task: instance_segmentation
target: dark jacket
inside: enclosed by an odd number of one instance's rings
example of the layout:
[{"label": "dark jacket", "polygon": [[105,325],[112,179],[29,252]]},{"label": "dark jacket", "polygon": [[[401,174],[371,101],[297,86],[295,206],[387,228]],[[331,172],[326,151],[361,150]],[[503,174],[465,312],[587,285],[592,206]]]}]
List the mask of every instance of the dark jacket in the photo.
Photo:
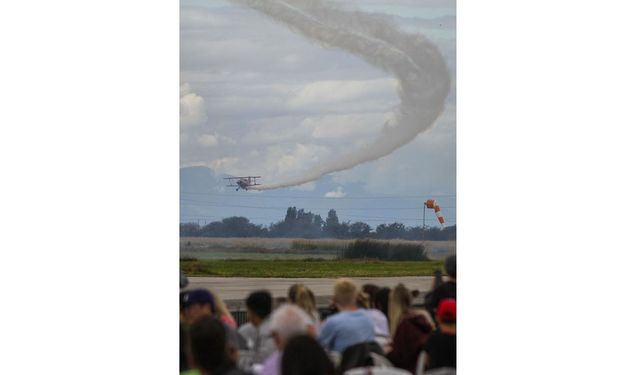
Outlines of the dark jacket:
[{"label": "dark jacket", "polygon": [[431,326],[423,314],[412,313],[406,315],[399,323],[393,338],[392,351],[388,353],[387,357],[395,366],[406,370],[412,373],[415,373],[416,362],[420,351],[424,346],[428,337],[432,330]]}]

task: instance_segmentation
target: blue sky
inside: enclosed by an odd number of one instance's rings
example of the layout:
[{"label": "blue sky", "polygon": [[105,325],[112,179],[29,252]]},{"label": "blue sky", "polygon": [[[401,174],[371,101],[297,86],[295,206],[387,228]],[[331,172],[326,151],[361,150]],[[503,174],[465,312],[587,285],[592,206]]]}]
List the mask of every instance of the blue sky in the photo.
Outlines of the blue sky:
[{"label": "blue sky", "polygon": [[[225,1],[181,1],[181,83],[181,167],[206,167],[212,169],[210,186],[195,186],[193,181],[182,180],[182,192],[208,193],[200,208],[197,199],[182,203],[181,220],[186,221],[198,215],[212,219],[237,214],[255,218],[254,222],[267,223],[281,219],[288,205],[319,208],[313,211],[325,217],[328,206],[352,208],[345,220],[379,223],[388,218],[414,225],[422,220],[421,201],[431,197],[447,199],[442,205],[448,225],[455,222],[456,153],[455,78],[455,1],[393,1],[372,0],[343,2],[350,8],[375,13],[390,19],[398,27],[408,32],[422,34],[438,46],[449,68],[452,86],[444,111],[433,127],[388,156],[325,177],[320,181],[296,187],[261,193],[236,192],[232,189],[224,190],[219,180],[224,175],[261,175],[266,184],[295,176],[342,153],[371,141],[398,102],[394,77],[341,50],[317,45],[253,10]],[[417,207],[413,210],[366,210],[376,201],[361,198],[382,197],[393,207]],[[283,207],[282,211],[246,208],[237,206]],[[213,206],[208,202],[233,202],[226,207]]]}]

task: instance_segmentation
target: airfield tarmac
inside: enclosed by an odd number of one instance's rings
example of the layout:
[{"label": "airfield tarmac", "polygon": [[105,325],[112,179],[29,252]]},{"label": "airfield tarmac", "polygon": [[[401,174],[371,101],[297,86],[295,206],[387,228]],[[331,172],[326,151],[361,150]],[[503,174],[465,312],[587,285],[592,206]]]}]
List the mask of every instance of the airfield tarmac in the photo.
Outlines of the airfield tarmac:
[{"label": "airfield tarmac", "polygon": [[[290,286],[295,283],[303,283],[314,292],[319,307],[327,305],[333,289],[336,278],[236,278],[214,277],[189,277],[189,286],[185,289],[205,288],[214,292],[222,298],[231,310],[236,310],[244,308],[244,300],[250,292],[260,289],[266,289],[270,291],[274,298],[286,296]],[[392,288],[401,282],[411,290],[418,289],[421,293],[430,290],[433,279],[432,275],[418,277],[387,277],[351,278],[359,286],[370,282],[381,287],[385,286]]]}]

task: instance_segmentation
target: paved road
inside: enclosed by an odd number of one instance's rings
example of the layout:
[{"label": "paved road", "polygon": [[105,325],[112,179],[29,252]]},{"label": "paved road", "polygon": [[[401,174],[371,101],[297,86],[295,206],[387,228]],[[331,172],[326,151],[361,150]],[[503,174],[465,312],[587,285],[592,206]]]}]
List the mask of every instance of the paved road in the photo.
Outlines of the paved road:
[{"label": "paved road", "polygon": [[[259,289],[268,289],[274,297],[286,297],[289,286],[295,283],[303,283],[311,289],[316,296],[320,306],[325,304],[331,294],[336,278],[233,278],[211,277],[190,277],[188,289],[201,288],[206,288],[216,293],[226,302],[230,309],[235,310],[243,307],[243,301],[250,292]],[[401,282],[411,290],[417,289],[423,292],[430,289],[433,277],[429,276],[422,277],[387,277],[353,278],[354,282],[358,285],[369,283],[381,286],[393,287]]]}]

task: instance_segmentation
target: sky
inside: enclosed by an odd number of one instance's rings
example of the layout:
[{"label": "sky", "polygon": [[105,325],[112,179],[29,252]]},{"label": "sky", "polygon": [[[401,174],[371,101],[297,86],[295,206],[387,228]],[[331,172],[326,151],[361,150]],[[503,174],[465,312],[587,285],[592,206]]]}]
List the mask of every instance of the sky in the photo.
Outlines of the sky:
[{"label": "sky", "polygon": [[[327,208],[344,207],[344,220],[377,222],[403,221],[407,225],[422,224],[422,201],[429,198],[441,199],[447,225],[455,222],[456,156],[455,1],[397,1],[369,0],[342,2],[345,6],[386,18],[404,31],[422,34],[437,46],[445,59],[451,78],[451,89],[443,112],[431,128],[386,157],[326,176],[318,181],[296,187],[263,192],[236,192],[231,188],[223,188],[221,178],[227,175],[261,175],[263,183],[274,183],[297,176],[312,168],[373,140],[400,101],[396,92],[397,82],[392,75],[341,49],[324,47],[303,37],[256,11],[231,2],[220,1],[182,0],[180,19],[180,164],[185,172],[181,174],[181,221],[190,221],[198,215],[212,220],[238,213],[265,224],[281,219],[288,205],[296,204],[298,208],[313,207],[325,217]],[[205,167],[211,169],[211,186],[207,187],[199,168],[187,174],[188,167]],[[384,197],[389,209],[381,211],[367,211],[379,197]],[[274,207],[270,210],[239,206]],[[393,212],[392,207],[408,208],[404,211]],[[222,207],[221,201],[232,207]]]}]

